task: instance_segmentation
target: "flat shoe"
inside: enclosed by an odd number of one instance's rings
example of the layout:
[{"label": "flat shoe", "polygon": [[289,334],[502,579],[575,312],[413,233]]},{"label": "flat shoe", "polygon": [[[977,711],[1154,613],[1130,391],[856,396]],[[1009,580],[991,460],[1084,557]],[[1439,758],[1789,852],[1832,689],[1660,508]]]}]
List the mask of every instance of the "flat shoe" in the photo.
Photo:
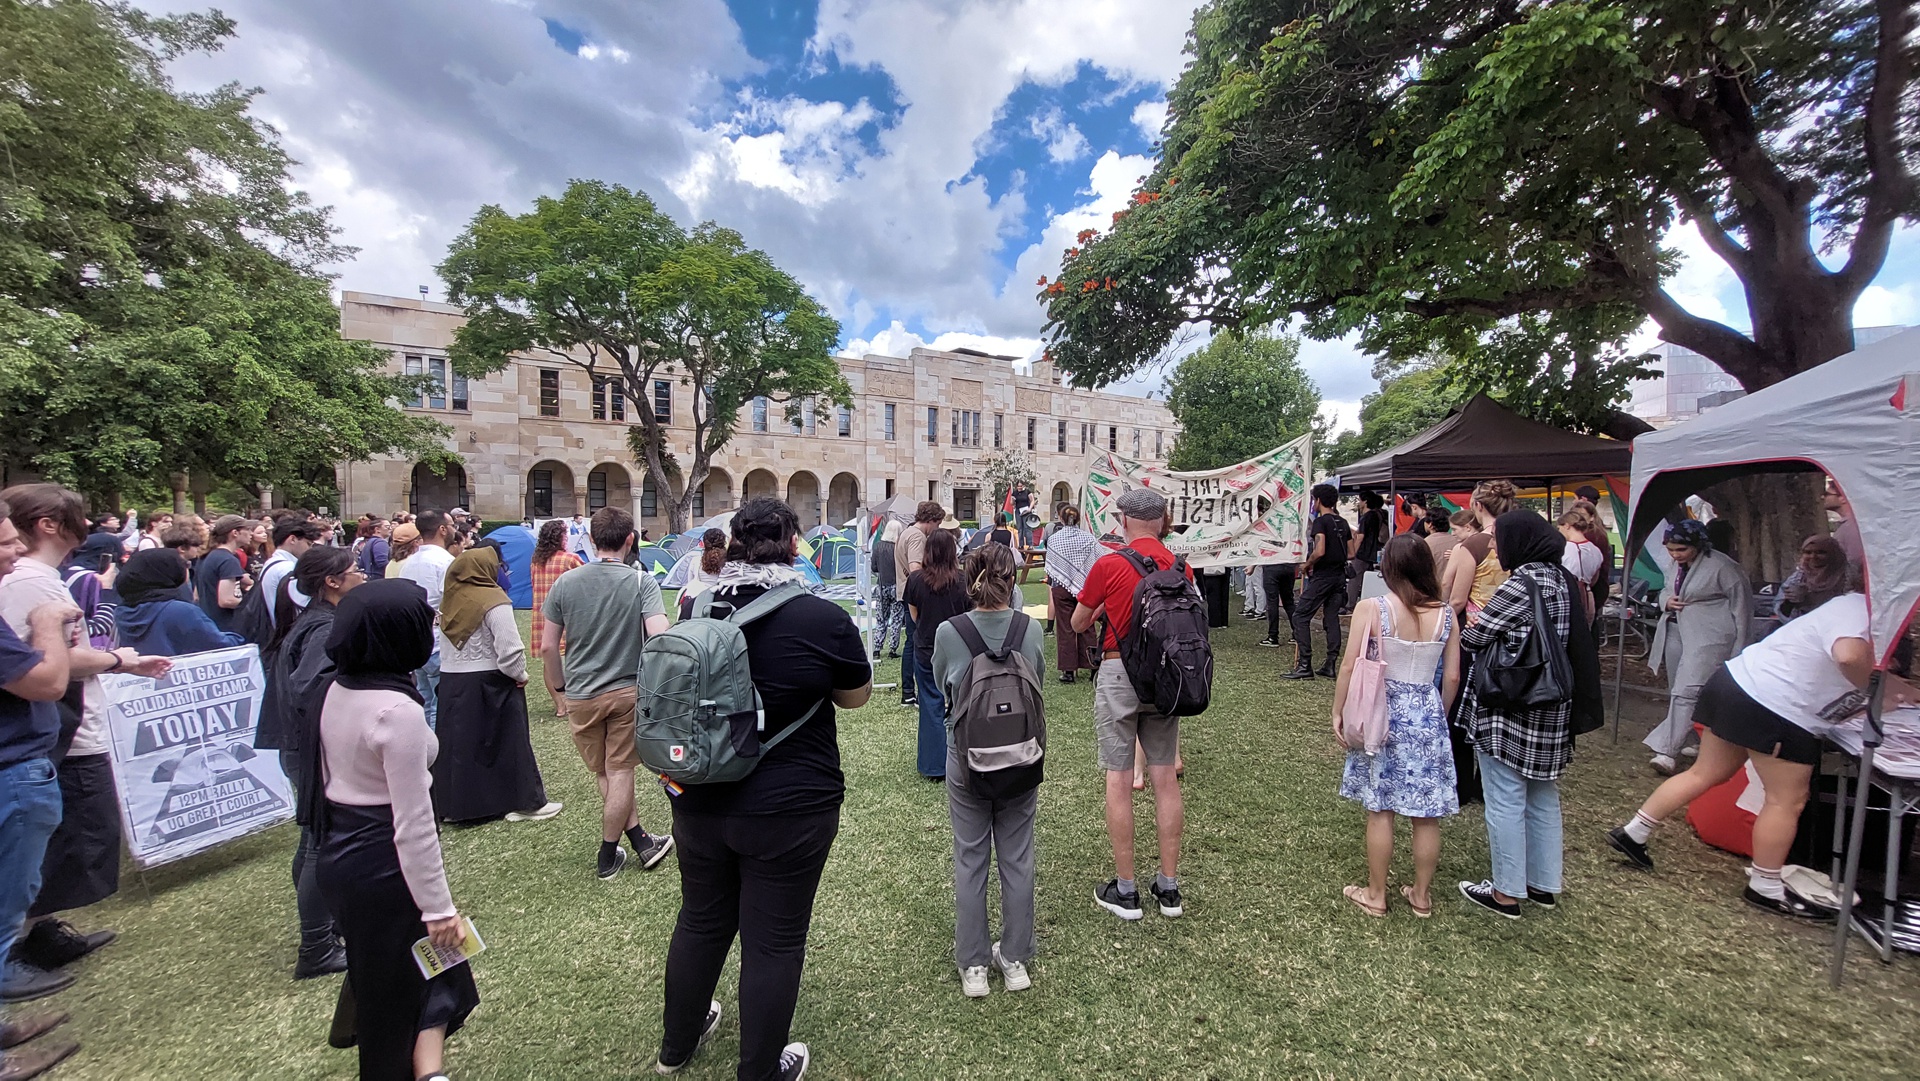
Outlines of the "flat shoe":
[{"label": "flat shoe", "polygon": [[1344,886],[1342,892],[1345,897],[1361,910],[1370,916],[1377,918],[1382,918],[1388,915],[1388,908],[1384,904],[1377,908],[1370,905],[1364,900],[1364,888],[1353,885]]},{"label": "flat shoe", "polygon": [[1430,918],[1433,912],[1431,903],[1424,907],[1415,903],[1413,897],[1413,886],[1402,886],[1400,892],[1417,918],[1424,919]]}]

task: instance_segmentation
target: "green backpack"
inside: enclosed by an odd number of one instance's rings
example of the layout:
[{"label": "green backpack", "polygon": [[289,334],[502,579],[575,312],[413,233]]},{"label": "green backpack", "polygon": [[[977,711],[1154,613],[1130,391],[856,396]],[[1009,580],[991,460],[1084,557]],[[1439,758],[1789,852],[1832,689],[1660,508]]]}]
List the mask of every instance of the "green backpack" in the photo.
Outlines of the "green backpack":
[{"label": "green backpack", "polygon": [[766,738],[764,705],[752,678],[743,627],[810,593],[799,584],[785,583],[770,590],[725,618],[711,617],[712,592],[695,599],[691,617],[646,640],[640,656],[635,733],[637,753],[644,764],[665,779],[683,784],[706,784],[739,781],[753,772],[764,752],[789,736],[821,709],[824,699],[770,738]]}]

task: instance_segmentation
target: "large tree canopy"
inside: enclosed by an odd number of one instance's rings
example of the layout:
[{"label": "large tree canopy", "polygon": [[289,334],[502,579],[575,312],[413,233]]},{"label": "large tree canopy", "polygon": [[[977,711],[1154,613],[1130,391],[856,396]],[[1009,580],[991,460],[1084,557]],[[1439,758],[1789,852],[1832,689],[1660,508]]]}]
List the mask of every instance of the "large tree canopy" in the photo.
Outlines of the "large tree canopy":
[{"label": "large tree canopy", "polygon": [[[1851,349],[1851,306],[1882,266],[1895,223],[1916,217],[1915,9],[1904,0],[1769,0],[1765,3],[1641,0],[1529,3],[1506,0],[1216,0],[1198,11],[1156,167],[1106,234],[1084,233],[1055,283],[1042,282],[1053,358],[1082,384],[1104,385],[1149,363],[1187,322],[1249,327],[1296,318],[1318,339],[1359,331],[1364,349],[1393,357],[1439,352],[1477,368],[1485,382],[1540,408],[1598,424],[1634,364],[1613,346],[1650,316],[1664,338],[1707,355],[1752,391]],[[1669,230],[1689,222],[1744,284],[1751,334],[1689,312],[1662,286],[1677,265]]]},{"label": "large tree canopy", "polygon": [[1179,362],[1168,383],[1167,405],[1181,428],[1167,463],[1175,470],[1207,470],[1235,464],[1276,448],[1312,430],[1324,438],[1324,426],[1318,423],[1320,392],[1298,362],[1299,341],[1261,333],[1246,335],[1228,331],[1217,334],[1207,346]]},{"label": "large tree canopy", "polygon": [[689,395],[693,430],[690,468],[682,471],[663,425],[649,408],[640,408],[632,445],[659,493],[665,493],[671,529],[684,530],[694,497],[706,482],[712,457],[734,435],[743,405],[759,396],[783,403],[794,418],[807,398],[851,404],[851,390],[832,356],[841,328],[795,281],[735,232],[709,222],[685,231],[642,193],[593,181],[574,181],[559,199],[541,197],[530,212],[515,216],[494,205],[481,208],[439,268],[452,301],[463,304],[469,321],[458,331],[451,355],[457,369],[476,376],[504,368],[512,355],[538,350],[610,384],[636,402],[649,403],[652,380],[670,377],[700,390]]},{"label": "large tree canopy", "polygon": [[335,463],[392,451],[434,457],[439,426],[393,406],[412,382],[385,374],[386,357],[367,344],[342,342],[327,280],[314,268],[344,256],[326,216],[289,184],[288,160],[272,132],[248,114],[252,93],[229,85],[207,94],[176,93],[163,68],[181,54],[218,49],[234,25],[219,14],[157,18],[123,5],[81,0],[0,0],[0,322],[0,458],[104,498],[162,487],[169,473],[193,474],[202,489],[221,482],[276,485],[299,499],[322,499],[331,490]]}]

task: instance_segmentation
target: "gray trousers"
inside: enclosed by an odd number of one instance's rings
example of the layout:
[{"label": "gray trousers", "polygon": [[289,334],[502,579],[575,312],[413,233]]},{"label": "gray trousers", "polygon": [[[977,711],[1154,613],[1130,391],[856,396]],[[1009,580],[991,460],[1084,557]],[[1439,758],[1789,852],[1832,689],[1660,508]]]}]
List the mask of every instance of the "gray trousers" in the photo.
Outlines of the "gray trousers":
[{"label": "gray trousers", "polygon": [[956,964],[963,969],[990,965],[992,941],[987,910],[988,863],[997,855],[1001,893],[1001,942],[1003,958],[1025,964],[1034,958],[1035,868],[1034,830],[1037,804],[1037,789],[1009,800],[991,801],[976,798],[964,788],[965,772],[950,746],[946,782],[954,841],[954,881],[956,908],[955,949]]}]

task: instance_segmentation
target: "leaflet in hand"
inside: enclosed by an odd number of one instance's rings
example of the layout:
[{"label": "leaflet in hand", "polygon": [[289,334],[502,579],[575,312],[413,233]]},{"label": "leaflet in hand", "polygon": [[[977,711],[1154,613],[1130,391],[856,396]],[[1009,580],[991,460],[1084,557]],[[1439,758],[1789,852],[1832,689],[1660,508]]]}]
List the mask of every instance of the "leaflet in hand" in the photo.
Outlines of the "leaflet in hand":
[{"label": "leaflet in hand", "polygon": [[486,946],[469,917],[461,916],[460,921],[463,937],[459,944],[450,948],[436,946],[429,937],[423,937],[413,945],[412,952],[416,965],[426,979],[431,979],[457,966],[465,963],[485,950]]}]

